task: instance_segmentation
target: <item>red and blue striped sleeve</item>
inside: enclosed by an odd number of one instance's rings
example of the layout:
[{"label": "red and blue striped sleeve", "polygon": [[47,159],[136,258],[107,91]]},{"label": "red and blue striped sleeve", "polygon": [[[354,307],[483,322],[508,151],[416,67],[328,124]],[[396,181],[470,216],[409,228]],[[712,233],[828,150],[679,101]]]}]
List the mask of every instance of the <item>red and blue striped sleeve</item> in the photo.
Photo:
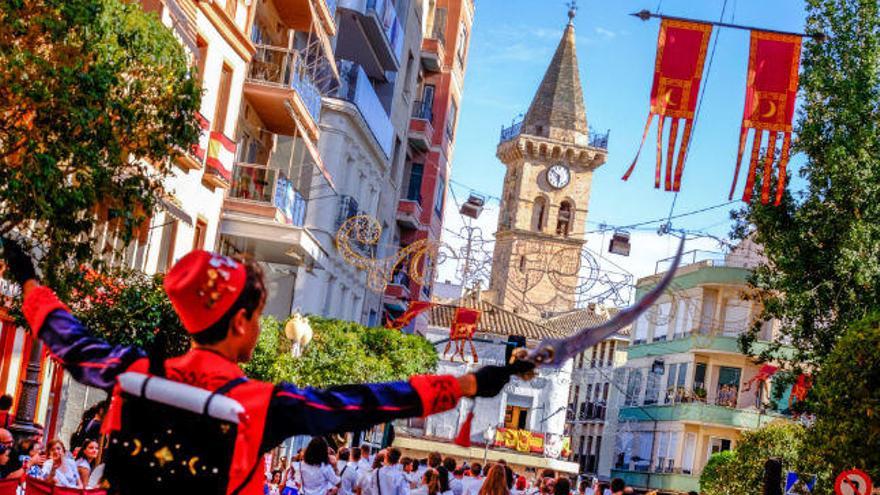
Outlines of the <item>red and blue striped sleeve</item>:
[{"label": "red and blue striped sleeve", "polygon": [[461,397],[461,391],[457,379],[448,375],[418,375],[407,381],[331,387],[326,389],[300,388],[288,383],[280,383],[275,388],[269,409],[263,442],[265,447],[273,447],[287,438],[296,435],[319,435],[331,433],[363,430],[395,419],[425,416],[453,409]]},{"label": "red and blue striped sleeve", "polygon": [[109,391],[115,384],[117,376],[128,368],[133,362],[147,356],[142,349],[132,346],[115,346],[95,336],[77,320],[59,300],[52,290],[46,287],[39,287],[32,290],[25,299],[22,310],[28,323],[47,347],[51,356],[62,364],[66,370],[80,383]]}]

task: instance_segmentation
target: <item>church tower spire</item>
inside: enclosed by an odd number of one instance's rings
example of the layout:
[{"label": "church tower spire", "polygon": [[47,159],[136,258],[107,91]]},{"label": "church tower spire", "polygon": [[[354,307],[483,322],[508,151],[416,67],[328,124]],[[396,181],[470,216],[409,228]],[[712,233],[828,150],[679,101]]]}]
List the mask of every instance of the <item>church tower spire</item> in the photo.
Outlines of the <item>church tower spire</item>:
[{"label": "church tower spire", "polygon": [[538,319],[574,309],[582,282],[580,272],[593,170],[605,163],[607,156],[607,136],[590,136],[586,115],[576,50],[574,20],[576,8],[573,1],[569,6],[568,21],[558,46],[522,122],[502,129],[497,155],[506,168],[489,291],[484,296],[501,306],[529,318]]},{"label": "church tower spire", "polygon": [[577,9],[572,3],[568,14],[569,21],[549,66],[525,116],[522,133],[572,143],[586,143],[588,131],[583,92],[579,75],[575,38],[574,17]]}]

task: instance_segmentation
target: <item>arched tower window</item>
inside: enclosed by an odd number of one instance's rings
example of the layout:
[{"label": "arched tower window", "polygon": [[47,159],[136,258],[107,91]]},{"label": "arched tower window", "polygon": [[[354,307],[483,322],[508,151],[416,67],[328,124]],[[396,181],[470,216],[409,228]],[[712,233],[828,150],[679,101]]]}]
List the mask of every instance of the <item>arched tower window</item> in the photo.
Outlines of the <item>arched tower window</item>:
[{"label": "arched tower window", "polygon": [[574,219],[573,218],[574,213],[572,203],[566,200],[561,203],[558,212],[556,232],[559,235],[568,236],[571,231],[571,227]]},{"label": "arched tower window", "polygon": [[533,207],[532,230],[539,232],[543,232],[544,226],[545,226],[546,210],[547,203],[545,198],[540,196],[535,199]]}]

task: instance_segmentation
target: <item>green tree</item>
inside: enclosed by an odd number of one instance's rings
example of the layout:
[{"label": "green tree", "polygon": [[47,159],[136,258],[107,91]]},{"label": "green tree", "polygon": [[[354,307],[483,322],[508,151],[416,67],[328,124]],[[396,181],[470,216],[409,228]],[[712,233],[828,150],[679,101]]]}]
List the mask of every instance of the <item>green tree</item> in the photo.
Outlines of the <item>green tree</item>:
[{"label": "green tree", "polygon": [[[806,164],[799,170],[807,185],[796,197],[787,193],[781,207],[753,204],[734,215],[738,222],[733,234],[741,239],[753,234],[756,242],[763,246],[768,262],[755,271],[751,282],[759,291],[764,306],[763,319],[778,319],[794,350],[793,361],[799,365],[821,365],[847,326],[864,317],[869,309],[880,306],[880,161],[880,57],[880,7],[875,0],[807,0],[807,32],[825,32],[829,38],[823,42],[808,39],[805,43],[801,81],[803,105],[798,118],[795,150],[806,155]],[[757,333],[757,327],[740,342],[746,352],[751,352]],[[778,343],[764,353],[764,358],[784,358]]]},{"label": "green tree", "polygon": [[825,362],[812,392],[816,420],[807,437],[808,448],[805,453],[822,462],[834,473],[854,467],[865,470],[875,480],[880,479],[880,350],[880,313],[875,312],[867,318],[853,325],[840,339]]},{"label": "green tree", "polygon": [[309,318],[315,336],[300,357],[294,357],[291,352],[291,344],[284,334],[284,323],[273,317],[265,317],[262,321],[262,331],[252,361],[243,367],[249,376],[272,382],[287,381],[300,386],[326,387],[336,385],[382,381],[404,380],[414,374],[431,372],[435,369],[438,358],[433,346],[424,338],[382,328],[368,328],[351,322],[315,317]]},{"label": "green tree", "polygon": [[762,493],[764,464],[771,457],[779,458],[782,462],[784,471],[793,471],[814,474],[815,470],[805,463],[802,453],[806,446],[804,442],[805,430],[802,425],[786,422],[775,422],[756,430],[744,432],[733,451],[714,454],[709,460],[700,477],[700,488],[705,495],[730,495]]},{"label": "green tree", "polygon": [[86,260],[96,264],[92,231],[95,207],[101,202],[126,241],[131,239],[133,229],[142,223],[160,193],[162,179],[168,172],[168,161],[197,140],[199,128],[194,114],[201,102],[198,84],[189,74],[186,54],[173,34],[154,15],[144,13],[138,3],[121,0],[0,0],[0,121],[0,235],[19,230],[41,248],[44,277],[54,283],[60,268],[75,267]]}]

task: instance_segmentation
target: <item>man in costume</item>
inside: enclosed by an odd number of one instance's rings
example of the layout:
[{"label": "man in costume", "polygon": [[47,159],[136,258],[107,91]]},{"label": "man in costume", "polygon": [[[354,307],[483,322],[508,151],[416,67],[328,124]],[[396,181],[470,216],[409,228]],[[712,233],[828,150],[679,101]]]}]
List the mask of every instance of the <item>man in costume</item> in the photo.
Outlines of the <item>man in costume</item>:
[{"label": "man in costume", "polygon": [[[113,435],[129,417],[145,417],[126,405],[118,378],[135,372],[161,377],[212,392],[204,408],[206,415],[214,395],[226,396],[242,405],[227,473],[222,473],[225,494],[252,494],[263,493],[263,454],[293,435],[315,435],[364,429],[399,418],[425,416],[453,409],[462,397],[489,397],[497,395],[513,375],[531,370],[535,365],[520,360],[508,366],[487,366],[458,378],[450,375],[420,375],[403,382],[340,386],[327,389],[300,388],[288,383],[271,384],[247,379],[237,364],[250,360],[260,332],[259,323],[267,296],[261,269],[256,263],[196,250],[182,258],[166,276],[164,287],[184,327],[192,335],[192,349],[182,356],[158,362],[138,347],[113,345],[92,335],[70,312],[50,288],[40,285],[30,256],[15,242],[2,238],[4,256],[10,275],[22,286],[24,318],[52,354],[79,383],[114,392],[110,408],[104,420],[104,432]],[[199,457],[184,458],[174,457],[174,452],[164,449],[150,454],[168,473],[188,469],[198,475]],[[136,440],[131,456],[142,455],[151,447]],[[123,494],[142,491],[144,486],[122,486]],[[161,475],[149,480],[162,486]],[[106,475],[113,480],[110,463]],[[172,493],[181,489],[168,485]],[[147,381],[142,390],[146,398]]]}]

